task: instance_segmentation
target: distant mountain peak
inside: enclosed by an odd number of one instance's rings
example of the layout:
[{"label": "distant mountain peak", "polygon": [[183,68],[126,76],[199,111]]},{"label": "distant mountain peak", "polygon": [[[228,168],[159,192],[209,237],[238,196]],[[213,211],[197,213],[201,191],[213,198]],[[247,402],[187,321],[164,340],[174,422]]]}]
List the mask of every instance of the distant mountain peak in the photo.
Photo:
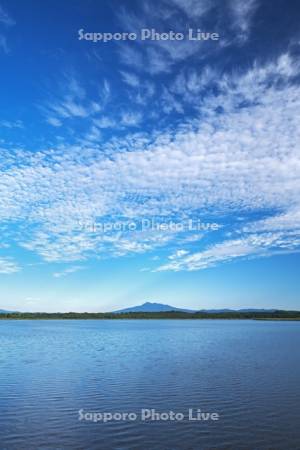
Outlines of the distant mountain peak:
[{"label": "distant mountain peak", "polygon": [[116,313],[120,313],[141,312],[166,312],[170,311],[189,312],[196,312],[193,310],[191,310],[183,308],[179,308],[169,305],[156,302],[145,301],[143,304],[115,311],[112,312]]}]

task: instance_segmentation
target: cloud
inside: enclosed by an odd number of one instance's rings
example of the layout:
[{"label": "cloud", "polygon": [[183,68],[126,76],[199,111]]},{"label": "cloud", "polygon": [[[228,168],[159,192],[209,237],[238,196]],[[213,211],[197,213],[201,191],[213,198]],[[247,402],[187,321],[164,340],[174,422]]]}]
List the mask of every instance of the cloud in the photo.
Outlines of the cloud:
[{"label": "cloud", "polygon": [[134,73],[121,71],[121,75],[124,82],[131,88],[129,93],[130,101],[135,103],[139,105],[147,105],[148,101],[154,95],[155,91],[155,84],[151,81],[144,78],[142,79]]},{"label": "cloud", "polygon": [[2,24],[6,26],[11,26],[15,25],[15,22],[13,18],[9,15],[7,11],[6,12],[0,4],[0,24]]},{"label": "cloud", "polygon": [[183,113],[184,111],[183,107],[181,102],[176,99],[175,97],[168,89],[164,88],[161,97],[163,111],[168,114],[173,111],[177,112],[178,113]]},{"label": "cloud", "polygon": [[195,41],[190,39],[174,40],[152,39],[119,45],[119,54],[121,63],[137,71],[157,76],[170,73],[175,70],[175,66],[180,63],[190,68],[192,60],[196,60],[201,65],[206,56],[216,59],[216,65],[220,59],[220,50],[225,47],[245,44],[251,33],[254,17],[259,5],[259,0],[226,0],[222,3],[215,0],[175,0],[159,2],[154,9],[151,2],[145,0],[138,7],[133,13],[130,7],[122,8],[118,15],[118,19],[122,27],[139,35],[142,29],[150,29],[159,32],[171,30],[182,33],[186,36],[189,29],[218,33],[220,37],[220,41]]},{"label": "cloud", "polygon": [[52,273],[55,278],[59,278],[64,277],[68,275],[76,272],[85,268],[81,266],[71,266],[59,272]]},{"label": "cloud", "polygon": [[272,216],[262,220],[256,221],[244,227],[243,230],[245,232],[252,232],[279,231],[283,231],[288,232],[293,231],[300,233],[300,205],[295,206],[291,205],[290,209],[283,213]]},{"label": "cloud", "polygon": [[197,18],[198,19],[211,10],[215,3],[215,1],[211,0],[201,0],[203,1],[195,0],[171,0],[171,4],[172,3],[184,12],[189,18],[193,19]]},{"label": "cloud", "polygon": [[277,233],[263,233],[261,234],[253,234],[239,239],[229,240],[213,245],[207,249],[199,252],[195,252],[191,254],[187,254],[187,252],[180,251],[169,257],[169,262],[157,268],[155,271],[182,271],[180,270],[192,271],[210,268],[222,263],[231,261],[237,259],[272,256],[274,254],[278,254],[281,250],[291,252],[299,250],[300,240],[300,235]]},{"label": "cloud", "polygon": [[142,114],[138,112],[124,112],[121,117],[121,121],[122,125],[129,126],[136,126],[141,122],[142,118]]},{"label": "cloud", "polygon": [[250,0],[246,1],[242,0],[229,0],[229,7],[231,12],[232,22],[232,26],[236,34],[236,39],[243,43],[248,39],[251,27],[252,21],[253,16],[258,6],[259,2],[258,0]]},{"label": "cloud", "polygon": [[117,124],[115,120],[106,116],[103,116],[98,119],[94,119],[93,122],[97,127],[105,129],[106,128],[112,128],[117,126]]},{"label": "cloud", "polygon": [[139,49],[128,44],[127,45],[123,44],[119,52],[120,57],[120,61],[124,64],[138,69],[142,69],[143,67],[143,54]]},{"label": "cloud", "polygon": [[200,70],[196,71],[195,69],[191,69],[187,71],[182,70],[176,77],[172,83],[170,87],[170,91],[179,96],[186,102],[192,104],[199,101],[199,97],[208,86],[212,89],[212,86],[217,86],[218,82],[221,78],[220,73],[214,69],[209,66],[205,66]]},{"label": "cloud", "polygon": [[131,87],[136,88],[140,86],[140,82],[139,77],[138,77],[133,73],[132,73],[121,71],[121,74],[124,81],[127,84]]},{"label": "cloud", "polygon": [[55,117],[48,117],[47,120],[47,122],[51,125],[55,127],[59,127],[62,126],[62,121]]},{"label": "cloud", "polygon": [[11,258],[8,258],[0,257],[0,274],[10,274],[18,272],[21,270],[18,264],[14,262]]},{"label": "cloud", "polygon": [[97,142],[101,140],[102,136],[101,132],[97,126],[93,125],[92,125],[85,136],[84,139],[91,142]]},{"label": "cloud", "polygon": [[[4,29],[12,26],[15,25],[15,21],[13,19],[8,13],[8,12],[4,10],[2,6],[0,4],[0,27],[1,25],[5,28]],[[2,50],[5,54],[9,54],[10,50],[7,40],[6,34],[3,33],[5,32],[1,32],[0,35],[0,50]]]},{"label": "cloud", "polygon": [[23,122],[20,120],[10,121],[4,120],[0,120],[0,127],[9,128],[9,129],[18,128],[24,128]]},{"label": "cloud", "polygon": [[[277,59],[261,66],[258,62],[244,72],[239,71],[225,74],[216,81],[214,89],[209,89],[203,79],[203,72],[183,73],[183,89],[171,91],[172,97],[160,99],[170,106],[173,100],[195,107],[195,115],[182,121],[178,127],[170,127],[147,133],[138,129],[129,133],[126,127],[139,125],[144,117],[133,108],[119,112],[119,126],[125,130],[120,137],[116,132],[110,140],[98,142],[97,129],[113,126],[109,117],[91,116],[95,128],[90,129],[90,141],[84,145],[64,145],[38,151],[22,150],[9,151],[0,158],[0,222],[13,224],[10,237],[21,246],[40,255],[47,262],[77,261],[151,251],[162,247],[173,248],[175,257],[160,266],[160,270],[195,270],[239,258],[266,256],[275,252],[297,251],[298,229],[293,223],[300,208],[299,112],[300,108],[300,86],[295,82],[299,64],[287,53]],[[209,246],[202,234],[198,241],[194,230],[178,232],[170,230],[129,230],[93,231],[81,224],[101,223],[136,222],[155,217],[182,222],[188,219],[207,218],[212,217],[231,217],[231,224],[223,231],[221,227],[212,238],[218,243]],[[84,90],[79,89],[78,102],[83,102],[85,107],[91,103]],[[264,219],[254,221],[251,214],[265,214]],[[199,249],[195,252],[191,247],[199,244]],[[243,222],[238,219],[242,216],[246,218]],[[180,252],[176,254],[176,242]]]},{"label": "cloud", "polygon": [[111,88],[109,83],[106,79],[103,81],[103,85],[101,89],[100,90],[100,98],[101,98],[103,103],[107,103],[111,96]]},{"label": "cloud", "polygon": [[28,305],[35,305],[40,303],[41,302],[41,298],[35,297],[26,297],[24,300],[27,306]]},{"label": "cloud", "polygon": [[[99,101],[92,101],[87,98],[85,90],[74,76],[66,75],[60,85],[60,90],[59,88],[60,95],[51,95],[51,100],[41,107],[46,116],[46,120],[51,126],[58,127],[62,125],[63,121],[74,118],[85,119],[101,111],[100,100],[101,100],[99,96]],[[109,85],[105,80],[101,93],[103,102],[106,101],[109,94]]]}]

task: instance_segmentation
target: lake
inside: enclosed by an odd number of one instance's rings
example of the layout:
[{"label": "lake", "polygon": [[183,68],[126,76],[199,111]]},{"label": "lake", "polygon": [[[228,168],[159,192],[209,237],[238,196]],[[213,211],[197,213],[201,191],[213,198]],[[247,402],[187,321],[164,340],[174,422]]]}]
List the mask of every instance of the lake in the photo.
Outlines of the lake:
[{"label": "lake", "polygon": [[300,402],[300,322],[230,320],[84,320],[18,321],[0,320],[0,449],[33,450],[40,449],[121,450],[300,450],[299,408]]}]

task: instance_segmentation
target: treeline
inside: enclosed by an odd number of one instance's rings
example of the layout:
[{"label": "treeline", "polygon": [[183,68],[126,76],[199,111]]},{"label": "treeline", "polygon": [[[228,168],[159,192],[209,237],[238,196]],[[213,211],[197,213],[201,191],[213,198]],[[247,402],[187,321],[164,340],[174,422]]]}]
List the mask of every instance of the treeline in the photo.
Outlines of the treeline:
[{"label": "treeline", "polygon": [[16,320],[27,319],[33,320],[42,319],[58,319],[70,319],[74,320],[79,319],[111,319],[115,320],[134,319],[249,319],[272,320],[300,320],[300,311],[295,311],[278,310],[270,312],[241,312],[207,313],[203,312],[189,313],[175,311],[163,312],[142,312],[120,313],[78,313],[74,312],[62,313],[11,313],[0,313],[0,319],[12,319]]}]

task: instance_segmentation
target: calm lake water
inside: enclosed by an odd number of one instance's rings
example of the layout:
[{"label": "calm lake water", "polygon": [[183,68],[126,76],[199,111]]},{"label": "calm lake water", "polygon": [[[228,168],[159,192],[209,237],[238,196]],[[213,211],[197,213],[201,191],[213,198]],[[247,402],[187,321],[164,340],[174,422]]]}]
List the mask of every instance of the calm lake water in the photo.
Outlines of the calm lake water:
[{"label": "calm lake water", "polygon": [[[161,450],[300,450],[299,408],[300,402],[300,322],[277,322],[213,320],[104,320],[74,321],[0,321],[0,449],[45,449]],[[184,420],[154,421],[141,419],[141,409],[152,409],[159,413],[171,411],[184,414]],[[93,418],[91,412],[134,413],[138,419],[109,422],[80,420]],[[219,414],[219,420],[188,421],[188,408]]]}]

